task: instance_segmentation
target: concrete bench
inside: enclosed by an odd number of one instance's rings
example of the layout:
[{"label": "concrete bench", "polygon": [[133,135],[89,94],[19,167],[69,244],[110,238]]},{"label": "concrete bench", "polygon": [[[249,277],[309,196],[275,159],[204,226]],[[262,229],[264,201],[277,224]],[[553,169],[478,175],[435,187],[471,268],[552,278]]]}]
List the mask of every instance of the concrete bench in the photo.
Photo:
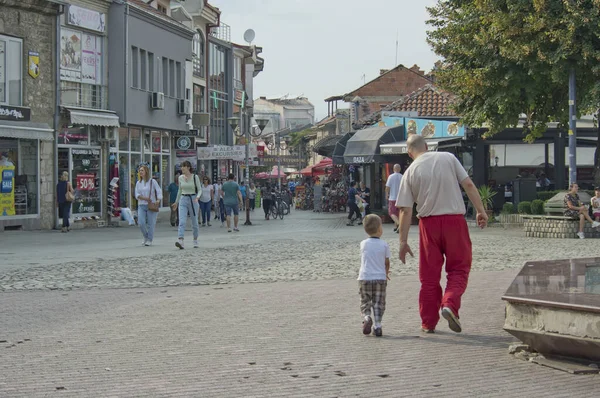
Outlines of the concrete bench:
[{"label": "concrete bench", "polygon": [[[578,238],[577,233],[579,230],[579,220],[575,220],[571,218],[562,216],[528,215],[523,215],[525,233],[527,237],[548,238],[570,238],[574,239]],[[600,232],[595,229],[586,221],[586,223],[584,231],[586,238],[600,238]]]}]

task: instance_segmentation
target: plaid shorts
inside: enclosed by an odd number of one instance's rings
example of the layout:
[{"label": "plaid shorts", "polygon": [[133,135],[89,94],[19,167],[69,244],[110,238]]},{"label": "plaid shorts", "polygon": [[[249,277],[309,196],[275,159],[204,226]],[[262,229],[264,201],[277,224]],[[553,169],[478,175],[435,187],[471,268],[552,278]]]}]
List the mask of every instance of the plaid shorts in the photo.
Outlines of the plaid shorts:
[{"label": "plaid shorts", "polygon": [[386,294],[387,280],[369,280],[367,281],[358,281],[359,285],[359,293],[361,297],[361,312],[362,316],[371,316],[371,308],[373,311],[373,316],[375,323],[380,323],[385,310],[386,300]]}]

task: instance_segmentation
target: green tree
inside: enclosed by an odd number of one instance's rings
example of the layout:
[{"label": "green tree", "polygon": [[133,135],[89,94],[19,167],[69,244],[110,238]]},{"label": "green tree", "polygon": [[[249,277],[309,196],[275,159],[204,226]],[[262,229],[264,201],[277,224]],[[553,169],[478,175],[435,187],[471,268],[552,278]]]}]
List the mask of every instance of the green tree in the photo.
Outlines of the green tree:
[{"label": "green tree", "polygon": [[579,114],[598,110],[600,86],[600,0],[438,0],[436,6],[428,7],[429,21],[428,42],[436,53],[444,59],[436,74],[437,82],[443,88],[457,95],[454,109],[462,118],[463,123],[475,127],[484,126],[489,128],[487,136],[517,125],[520,115],[525,115],[524,133],[526,141],[532,142],[546,130],[548,122],[558,122],[561,128],[568,127],[568,77],[570,68],[575,67],[577,80],[577,104]]}]

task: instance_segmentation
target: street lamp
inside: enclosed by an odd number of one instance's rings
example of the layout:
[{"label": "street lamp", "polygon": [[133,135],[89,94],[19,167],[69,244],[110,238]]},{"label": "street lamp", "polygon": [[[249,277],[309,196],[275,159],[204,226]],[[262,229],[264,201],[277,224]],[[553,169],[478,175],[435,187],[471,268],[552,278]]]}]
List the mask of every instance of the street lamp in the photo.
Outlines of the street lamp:
[{"label": "street lamp", "polygon": [[[243,107],[240,113],[240,117],[230,117],[227,119],[229,124],[237,137],[245,136],[245,179],[249,190],[250,178],[249,170],[250,166],[249,154],[250,136],[257,137],[261,135],[263,130],[270,121],[267,119],[257,119],[259,131],[257,131],[253,128],[244,129],[243,125],[244,115]],[[246,221],[243,225],[252,225],[250,220],[249,199],[249,195],[247,195],[245,204],[246,210]]]},{"label": "street lamp", "polygon": [[271,141],[267,144],[268,149],[271,150],[277,149],[278,178],[278,188],[281,192],[281,165],[280,150],[284,151],[288,148],[289,140],[289,136],[286,136],[282,142],[281,139],[281,133],[289,130],[289,128],[285,128],[274,133],[275,140]]}]

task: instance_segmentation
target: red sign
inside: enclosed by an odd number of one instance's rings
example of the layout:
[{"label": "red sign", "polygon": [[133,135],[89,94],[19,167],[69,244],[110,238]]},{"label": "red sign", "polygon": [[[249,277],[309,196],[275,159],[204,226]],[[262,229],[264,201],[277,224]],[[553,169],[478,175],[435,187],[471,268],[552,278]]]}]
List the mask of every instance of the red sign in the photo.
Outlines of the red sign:
[{"label": "red sign", "polygon": [[78,174],[76,177],[76,182],[77,188],[78,190],[87,191],[91,191],[95,190],[95,175],[93,174]]},{"label": "red sign", "polygon": [[258,157],[261,158],[263,158],[265,153],[265,147],[263,146],[257,146]]}]

